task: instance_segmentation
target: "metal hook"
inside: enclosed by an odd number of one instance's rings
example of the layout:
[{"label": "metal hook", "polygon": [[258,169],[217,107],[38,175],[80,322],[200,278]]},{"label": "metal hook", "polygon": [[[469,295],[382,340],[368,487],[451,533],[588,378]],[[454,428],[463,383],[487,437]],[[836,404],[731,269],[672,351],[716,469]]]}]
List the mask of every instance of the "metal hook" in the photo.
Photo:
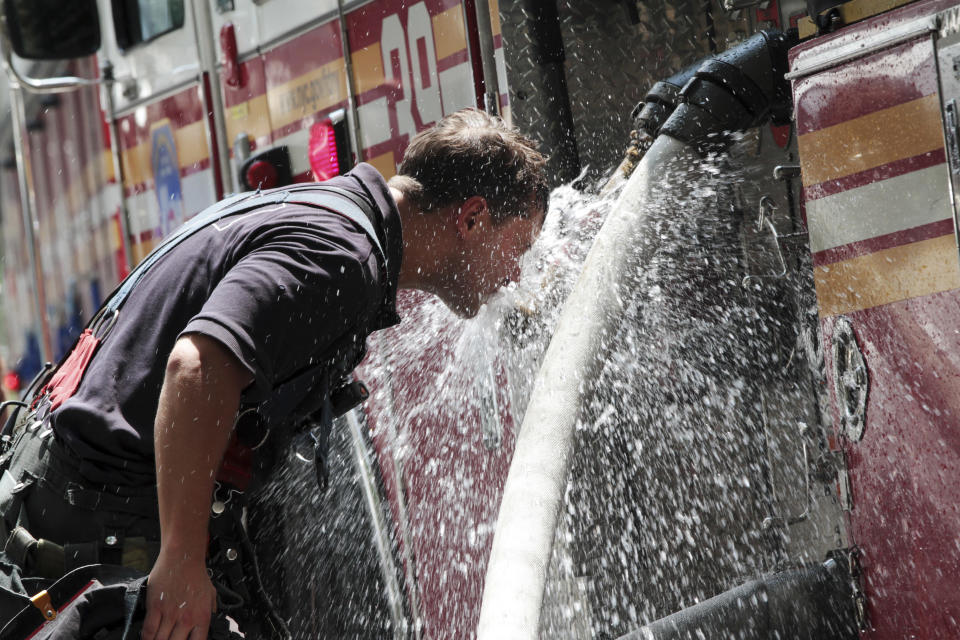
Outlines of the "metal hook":
[{"label": "metal hook", "polygon": [[[100,314],[95,318],[90,327],[92,334],[102,340],[107,336],[116,324],[119,316],[119,309],[115,309],[112,316],[107,320],[104,316]],[[104,326],[106,322],[102,335],[98,335]]]},{"label": "metal hook", "polygon": [[772,215],[778,208],[775,202],[768,195],[763,195],[760,199],[758,209],[758,216],[756,224],[756,230],[760,231],[767,220],[768,220],[767,211]]},{"label": "metal hook", "polygon": [[761,231],[765,225],[772,236],[774,245],[776,249],[776,255],[780,265],[780,272],[773,274],[751,274],[744,277],[742,281],[742,286],[746,287],[750,284],[751,280],[770,279],[780,279],[787,275],[787,268],[780,244],[780,237],[768,213],[771,214],[777,210],[777,205],[769,196],[765,195],[760,198],[758,210],[758,217],[756,223],[756,230]]},{"label": "metal hook", "polygon": [[802,438],[804,489],[805,506],[803,510],[800,514],[785,517],[777,516],[769,516],[764,519],[761,524],[762,529],[765,531],[775,528],[782,529],[786,527],[801,523],[809,518],[812,509],[811,472],[811,466],[808,445],[806,440],[808,428],[805,424],[801,423],[800,428],[800,437]]}]

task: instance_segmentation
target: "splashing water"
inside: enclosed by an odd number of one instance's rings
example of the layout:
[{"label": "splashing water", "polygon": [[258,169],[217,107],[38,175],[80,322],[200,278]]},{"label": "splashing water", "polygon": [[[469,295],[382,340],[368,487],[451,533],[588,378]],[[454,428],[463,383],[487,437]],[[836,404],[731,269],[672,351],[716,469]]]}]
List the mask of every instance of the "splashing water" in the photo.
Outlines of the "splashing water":
[{"label": "splashing water", "polygon": [[[403,324],[369,337],[370,355],[357,373],[373,391],[367,409],[373,455],[381,467],[377,483],[387,499],[381,508],[396,526],[389,525],[399,584],[417,583],[413,595],[405,586],[402,596],[415,601],[419,616],[415,622],[408,606],[400,633],[425,637],[462,637],[471,634],[479,614],[480,595],[499,502],[525,400],[564,298],[572,287],[587,249],[614,201],[588,196],[568,186],[553,193],[549,213],[538,241],[523,261],[521,281],[502,290],[471,320],[460,319],[433,296],[402,291],[398,304]],[[316,494],[313,469],[290,452],[261,494],[259,511],[271,514],[254,523],[258,546],[273,545],[267,563],[274,566],[267,588],[288,611],[298,611],[289,621],[295,638],[381,638],[396,633],[385,599],[381,569],[370,543],[370,524],[347,428],[339,423],[331,436],[330,489],[324,498]]]},{"label": "splashing water", "polygon": [[[542,638],[614,637],[718,592],[775,564],[783,540],[777,533],[761,531],[760,523],[769,512],[768,464],[782,454],[769,444],[766,395],[783,383],[803,358],[791,358],[789,304],[744,288],[743,244],[750,239],[734,191],[750,177],[728,163],[712,161],[669,172],[667,197],[653,205],[644,235],[635,241],[650,259],[630,265],[627,311],[611,339],[588,406],[583,409],[544,602]],[[402,326],[370,336],[371,354],[359,373],[374,391],[368,405],[371,447],[380,469],[377,484],[387,499],[380,507],[387,516],[397,582],[409,603],[400,632],[427,638],[469,638],[474,632],[500,500],[523,410],[554,328],[595,234],[615,203],[563,187],[554,192],[543,232],[524,262],[522,281],[503,290],[472,320],[459,319],[434,298],[418,294],[401,297]],[[296,637],[379,638],[397,632],[386,605],[380,565],[371,549],[369,520],[346,428],[334,432],[330,462],[331,490],[325,498],[315,494],[312,468],[289,456],[284,470],[269,486],[263,501],[280,500],[282,510],[261,528],[260,539],[284,540],[275,556],[288,584],[298,585],[295,597],[285,591]]]}]

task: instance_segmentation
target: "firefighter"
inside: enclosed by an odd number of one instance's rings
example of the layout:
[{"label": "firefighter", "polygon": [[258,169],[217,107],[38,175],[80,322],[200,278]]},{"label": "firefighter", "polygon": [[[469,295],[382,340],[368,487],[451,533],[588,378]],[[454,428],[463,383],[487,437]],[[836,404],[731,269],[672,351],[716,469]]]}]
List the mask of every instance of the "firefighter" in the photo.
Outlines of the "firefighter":
[{"label": "firefighter", "polygon": [[[52,579],[81,563],[125,564],[149,571],[142,637],[148,640],[203,640],[216,607],[231,607],[233,618],[270,603],[268,594],[256,594],[255,557],[237,563],[237,553],[250,555],[241,520],[217,518],[230,505],[243,504],[243,491],[222,480],[226,455],[238,441],[237,415],[251,409],[264,415],[266,426],[249,446],[289,440],[291,418],[309,414],[330,426],[342,380],[362,357],[367,334],[400,322],[394,306],[398,287],[431,291],[461,316],[472,316],[499,287],[519,274],[519,260],[540,231],[548,201],[543,159],[535,144],[496,118],[474,109],[452,114],[411,140],[397,176],[388,183],[366,163],[315,188],[265,195],[266,203],[243,210],[243,200],[224,203],[208,224],[196,224],[155,260],[146,259],[115,294],[123,298],[105,311],[32,405],[18,417],[12,447],[4,456],[0,500],[9,556],[23,572]],[[283,636],[283,622],[274,616],[272,631]]]}]

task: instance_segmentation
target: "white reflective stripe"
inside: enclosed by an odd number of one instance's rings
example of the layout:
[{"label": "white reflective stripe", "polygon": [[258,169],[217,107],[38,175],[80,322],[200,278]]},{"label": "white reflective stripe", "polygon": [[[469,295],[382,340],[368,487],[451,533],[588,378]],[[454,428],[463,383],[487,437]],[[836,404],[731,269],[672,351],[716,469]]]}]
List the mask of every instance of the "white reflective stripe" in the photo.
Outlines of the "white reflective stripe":
[{"label": "white reflective stripe", "polygon": [[130,233],[135,239],[144,231],[158,227],[158,206],[154,190],[149,190],[144,192],[130,196],[126,198],[128,214],[130,222]]},{"label": "white reflective stripe", "polygon": [[389,141],[391,137],[388,109],[388,102],[386,96],[359,106],[357,110],[364,149]]},{"label": "white reflective stripe", "polygon": [[181,178],[181,191],[182,203],[185,217],[189,217],[213,204],[216,200],[213,171],[209,169],[205,169]]},{"label": "white reflective stripe", "polygon": [[475,106],[476,99],[471,68],[468,63],[462,63],[439,73],[439,83],[443,96],[444,112],[448,114],[467,107]]},{"label": "white reflective stripe", "polygon": [[806,202],[806,206],[811,252],[817,252],[913,228],[952,217],[947,180],[947,165],[943,163],[937,165]]},{"label": "white reflective stripe", "polygon": [[284,146],[288,146],[292,175],[296,176],[311,170],[309,159],[309,143],[310,127],[305,127],[280,138],[273,140],[272,147]]},{"label": "white reflective stripe", "polygon": [[495,58],[498,76],[498,90],[501,95],[508,93],[507,76],[505,57],[504,51],[502,47],[495,48]]},{"label": "white reflective stripe", "polygon": [[116,209],[120,203],[120,187],[116,182],[103,185],[100,191],[89,199],[87,203],[87,208],[93,212],[94,218],[99,224],[112,219]]}]

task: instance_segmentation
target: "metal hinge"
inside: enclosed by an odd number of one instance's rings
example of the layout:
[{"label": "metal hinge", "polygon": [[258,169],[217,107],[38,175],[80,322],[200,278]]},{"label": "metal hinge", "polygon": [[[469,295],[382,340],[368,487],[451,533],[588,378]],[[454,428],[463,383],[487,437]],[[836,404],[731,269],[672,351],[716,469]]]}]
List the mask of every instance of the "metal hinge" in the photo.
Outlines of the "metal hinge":
[{"label": "metal hinge", "polygon": [[947,103],[945,109],[945,128],[947,147],[948,163],[951,173],[960,173],[960,141],[958,141],[958,125],[957,102],[955,99]]},{"label": "metal hinge", "polygon": [[811,474],[815,480],[824,485],[835,484],[842,509],[849,512],[852,508],[852,501],[849,477],[843,452],[836,450],[823,453],[813,464]]},{"label": "metal hinge", "polygon": [[851,602],[857,627],[860,632],[866,632],[869,628],[868,604],[864,589],[864,580],[861,562],[862,551],[858,547],[854,546],[846,549],[839,549],[831,552],[827,555],[838,562],[842,562],[846,568],[848,577],[851,596]]}]

